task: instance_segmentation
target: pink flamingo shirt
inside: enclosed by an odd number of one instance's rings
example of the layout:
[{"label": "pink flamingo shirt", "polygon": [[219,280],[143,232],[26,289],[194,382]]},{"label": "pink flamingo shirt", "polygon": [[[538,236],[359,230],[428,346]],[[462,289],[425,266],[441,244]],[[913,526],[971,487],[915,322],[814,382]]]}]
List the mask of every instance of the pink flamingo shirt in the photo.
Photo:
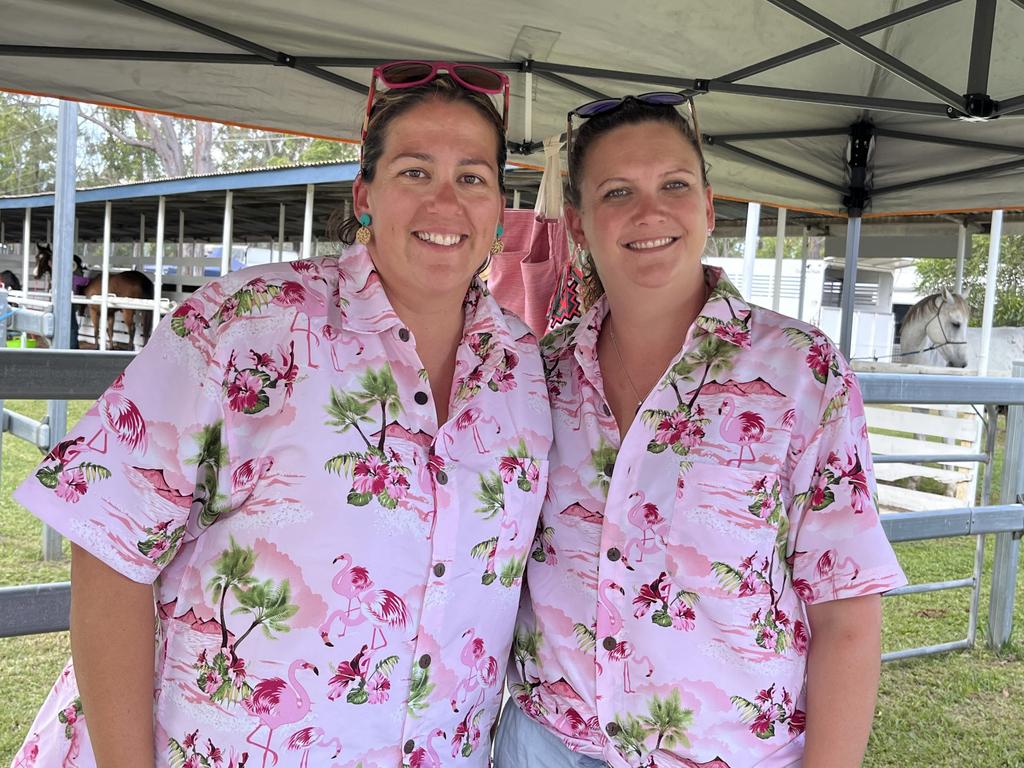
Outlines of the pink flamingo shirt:
[{"label": "pink flamingo shirt", "polygon": [[542,343],[555,431],[548,495],[544,503],[510,664],[511,692],[521,709],[579,753],[606,761],[613,768],[658,766],[673,768],[774,768],[800,762],[805,718],[804,692],[809,633],[805,605],[881,592],[906,583],[878,520],[862,400],[853,374],[825,336],[816,328],[767,310],[747,305],[719,270],[705,268],[709,298],[662,379],[647,396],[623,441],[604,397],[596,348],[608,304],[602,298],[576,323],[548,335]]},{"label": "pink flamingo shirt", "polygon": [[[439,425],[429,384],[412,336],[390,305],[366,249],[360,246],[333,257],[244,270],[208,283],[167,317],[133,363],[19,489],[14,497],[54,528],[125,576],[154,586],[158,621],[154,698],[157,765],[220,768],[304,766],[381,767],[486,766],[527,561],[546,485],[551,420],[539,349],[526,325],[501,310],[478,279],[469,288],[447,423]],[[33,724],[22,751],[40,766],[95,766],[72,668],[68,666]]]}]

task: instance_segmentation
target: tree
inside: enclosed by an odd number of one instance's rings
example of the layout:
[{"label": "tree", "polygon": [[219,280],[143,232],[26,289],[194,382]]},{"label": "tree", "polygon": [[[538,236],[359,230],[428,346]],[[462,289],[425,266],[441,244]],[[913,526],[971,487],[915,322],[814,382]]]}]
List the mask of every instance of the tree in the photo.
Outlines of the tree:
[{"label": "tree", "polygon": [[8,195],[29,194],[50,190],[54,188],[57,125],[56,112],[52,104],[31,97],[0,93],[0,194]]},{"label": "tree", "polygon": [[[1002,238],[996,293],[996,302],[993,322],[995,326],[1024,326],[1024,235],[1007,235]],[[964,263],[964,293],[971,306],[971,325],[980,326],[982,319],[990,239],[989,235],[977,235],[971,239],[971,253]],[[931,294],[945,288],[953,289],[955,279],[956,263],[951,259],[927,259],[916,262],[918,277],[918,291],[924,294]]]}]

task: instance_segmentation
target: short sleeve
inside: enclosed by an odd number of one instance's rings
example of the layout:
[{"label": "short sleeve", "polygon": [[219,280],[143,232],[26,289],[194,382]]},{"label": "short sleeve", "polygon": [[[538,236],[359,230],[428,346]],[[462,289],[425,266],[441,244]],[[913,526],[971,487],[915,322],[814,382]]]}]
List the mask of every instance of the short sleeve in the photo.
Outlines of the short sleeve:
[{"label": "short sleeve", "polygon": [[15,492],[13,497],[48,525],[125,576],[141,583],[152,583],[185,542],[194,539],[216,519],[224,502],[226,450],[224,442],[221,366],[217,363],[215,337],[219,287],[211,282],[163,319],[144,348],[60,443],[56,445]]},{"label": "short sleeve", "polygon": [[788,547],[794,587],[805,602],[814,603],[878,593],[906,584],[906,579],[882,528],[875,500],[876,489],[862,398],[856,378],[841,355],[826,342],[831,359],[818,410],[817,428],[793,436],[793,446],[806,446],[790,477],[792,498]]}]

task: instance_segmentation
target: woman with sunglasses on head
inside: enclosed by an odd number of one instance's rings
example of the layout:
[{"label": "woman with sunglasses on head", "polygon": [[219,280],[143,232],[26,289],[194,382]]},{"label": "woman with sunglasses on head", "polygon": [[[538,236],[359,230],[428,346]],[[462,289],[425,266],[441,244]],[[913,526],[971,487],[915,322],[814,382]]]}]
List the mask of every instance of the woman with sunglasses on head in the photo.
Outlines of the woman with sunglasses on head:
[{"label": "woman with sunglasses on head", "polygon": [[[505,710],[496,741],[496,766],[768,768],[859,765],[870,728],[879,673],[880,593],[905,582],[878,521],[861,396],[848,365],[818,329],[745,302],[721,272],[700,263],[715,217],[691,101],[681,94],[658,93],[592,103],[570,113],[567,224],[583,256],[589,309],[579,322],[548,335],[542,344],[555,430],[549,487],[538,528],[538,556],[531,562],[509,671],[514,705]],[[690,106],[689,120],[676,108]]]},{"label": "woman with sunglasses on head", "polygon": [[208,283],[166,319],[143,352],[18,492],[16,498],[73,541],[72,667],[68,666],[40,714],[18,759],[39,766],[363,766],[487,765],[522,577],[544,492],[551,427],[539,351],[525,324],[501,312],[476,274],[500,246],[506,122],[489,97],[509,92],[503,74],[471,65],[403,62],[375,69],[364,133],[360,176],[354,186],[354,218],[342,225],[343,254],[241,271]]}]

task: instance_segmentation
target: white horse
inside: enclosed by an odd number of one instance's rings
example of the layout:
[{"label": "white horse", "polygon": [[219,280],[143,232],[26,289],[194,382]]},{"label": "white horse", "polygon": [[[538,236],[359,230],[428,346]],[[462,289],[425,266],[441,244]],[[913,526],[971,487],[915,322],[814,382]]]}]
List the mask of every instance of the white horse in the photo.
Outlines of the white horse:
[{"label": "white horse", "polygon": [[970,309],[964,297],[943,288],[941,292],[927,296],[909,309],[903,320],[900,338],[901,353],[895,360],[900,363],[964,368],[967,364],[967,331]]}]

